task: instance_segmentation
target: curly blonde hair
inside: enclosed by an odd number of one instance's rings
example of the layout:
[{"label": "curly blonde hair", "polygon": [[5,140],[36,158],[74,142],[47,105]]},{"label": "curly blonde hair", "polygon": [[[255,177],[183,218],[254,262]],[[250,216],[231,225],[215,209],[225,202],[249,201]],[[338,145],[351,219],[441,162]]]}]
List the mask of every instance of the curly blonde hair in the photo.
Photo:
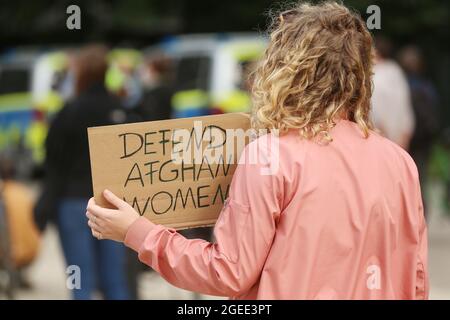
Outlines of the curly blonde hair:
[{"label": "curly blonde hair", "polygon": [[307,3],[300,3],[293,8],[275,16],[269,28],[270,41],[263,57],[253,74],[252,96],[253,100],[252,125],[257,129],[278,129],[282,134],[290,129],[298,129],[301,136],[308,139],[319,137],[332,141],[329,131],[334,126],[336,117],[343,117],[358,124],[367,138],[372,127],[369,117],[372,88],[373,45],[371,36],[360,16],[337,2],[325,2],[317,5],[311,5]]}]

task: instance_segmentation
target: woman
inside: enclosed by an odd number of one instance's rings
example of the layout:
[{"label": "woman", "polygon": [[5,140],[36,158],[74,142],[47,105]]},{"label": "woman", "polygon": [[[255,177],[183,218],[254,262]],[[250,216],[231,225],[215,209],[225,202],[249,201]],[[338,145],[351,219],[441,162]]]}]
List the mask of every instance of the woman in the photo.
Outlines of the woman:
[{"label": "woman", "polygon": [[[153,223],[141,217],[127,204],[107,190],[103,194],[118,210],[100,208],[92,198],[87,207],[88,223],[95,238],[120,240],[138,252],[140,259],[159,272],[167,281],[179,287],[207,294],[227,296],[240,299],[423,299],[428,297],[427,259],[427,241],[417,171],[412,159],[399,147],[371,130],[369,120],[373,47],[371,37],[360,17],[337,3],[326,3],[315,6],[303,4],[281,14],[274,22],[269,45],[255,75],[253,89],[254,102],[253,123],[255,128],[265,128],[272,131],[246,146],[243,157],[258,151],[264,159],[278,157],[279,168],[270,175],[261,173],[264,165],[241,161],[234,175],[228,199],[215,226],[215,243],[198,240],[188,240],[173,230]],[[270,151],[255,146],[262,145],[272,139],[279,139],[279,149]],[[274,133],[276,128],[281,132],[279,138]]]},{"label": "woman", "polygon": [[71,66],[74,81],[75,97],[57,115],[51,125],[46,143],[46,161],[48,188],[56,205],[56,220],[67,265],[77,265],[82,270],[81,288],[76,288],[72,291],[74,299],[92,299],[95,290],[99,287],[105,298],[110,299],[128,299],[130,294],[126,278],[125,262],[125,248],[120,244],[110,241],[101,242],[93,239],[88,228],[85,223],[84,209],[92,192],[87,131],[88,127],[118,123],[125,120],[125,116],[117,100],[109,94],[104,85],[104,80],[107,67],[106,55],[108,51],[103,46],[93,45],[81,49],[74,57]]}]

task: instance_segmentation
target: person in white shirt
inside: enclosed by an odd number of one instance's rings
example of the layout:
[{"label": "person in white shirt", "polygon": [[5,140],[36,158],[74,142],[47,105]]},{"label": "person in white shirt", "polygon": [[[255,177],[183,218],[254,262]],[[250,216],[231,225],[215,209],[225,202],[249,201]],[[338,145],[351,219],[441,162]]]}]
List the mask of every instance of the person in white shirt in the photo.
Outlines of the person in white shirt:
[{"label": "person in white shirt", "polygon": [[385,38],[376,38],[376,62],[374,67],[372,105],[372,120],[376,128],[380,130],[383,135],[403,148],[407,151],[415,126],[415,120],[410,95],[410,90],[405,76],[401,68],[395,61],[390,58],[390,43]]}]

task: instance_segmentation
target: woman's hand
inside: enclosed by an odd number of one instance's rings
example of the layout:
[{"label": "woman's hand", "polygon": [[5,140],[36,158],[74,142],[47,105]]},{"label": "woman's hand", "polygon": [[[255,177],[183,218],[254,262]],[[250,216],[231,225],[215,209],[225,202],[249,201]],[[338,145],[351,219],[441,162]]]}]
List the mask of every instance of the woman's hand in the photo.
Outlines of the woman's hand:
[{"label": "woman's hand", "polygon": [[127,203],[119,198],[108,190],[104,190],[103,195],[107,201],[118,209],[109,209],[98,206],[95,202],[94,198],[91,198],[88,203],[86,215],[89,219],[88,224],[92,231],[92,235],[98,239],[109,239],[121,242],[123,242],[130,226],[139,218],[139,214]]}]

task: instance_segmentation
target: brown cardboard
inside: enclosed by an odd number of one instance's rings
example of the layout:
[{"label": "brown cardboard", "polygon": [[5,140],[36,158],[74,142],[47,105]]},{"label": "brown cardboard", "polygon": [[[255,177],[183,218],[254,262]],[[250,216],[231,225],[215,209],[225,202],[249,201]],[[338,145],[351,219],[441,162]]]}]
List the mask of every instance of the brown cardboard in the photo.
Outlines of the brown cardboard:
[{"label": "brown cardboard", "polygon": [[[107,126],[88,128],[89,145],[94,196],[100,206],[111,207],[102,196],[103,189],[108,189],[129,203],[142,215],[154,222],[178,229],[193,227],[213,225],[217,218],[223,205],[241,151],[235,138],[229,138],[223,133],[225,129],[240,129],[247,130],[250,126],[249,116],[242,113],[220,115]],[[215,145],[208,134],[201,136],[206,132],[225,138],[235,141],[233,150],[225,150],[222,158],[226,163],[208,163],[210,158],[198,152],[200,159],[195,158],[195,153],[191,152],[192,159],[196,159],[197,163],[184,164],[171,162],[173,155],[171,151],[187,147],[187,144],[178,144],[179,129],[187,129],[191,134],[191,141],[201,145],[201,151]],[[194,129],[194,121],[201,121],[202,127],[198,126]],[[228,162],[230,153],[234,156],[231,164]],[[216,146],[223,142],[217,139]],[[182,151],[174,154],[183,155]],[[142,146],[136,153],[132,153]]]}]

